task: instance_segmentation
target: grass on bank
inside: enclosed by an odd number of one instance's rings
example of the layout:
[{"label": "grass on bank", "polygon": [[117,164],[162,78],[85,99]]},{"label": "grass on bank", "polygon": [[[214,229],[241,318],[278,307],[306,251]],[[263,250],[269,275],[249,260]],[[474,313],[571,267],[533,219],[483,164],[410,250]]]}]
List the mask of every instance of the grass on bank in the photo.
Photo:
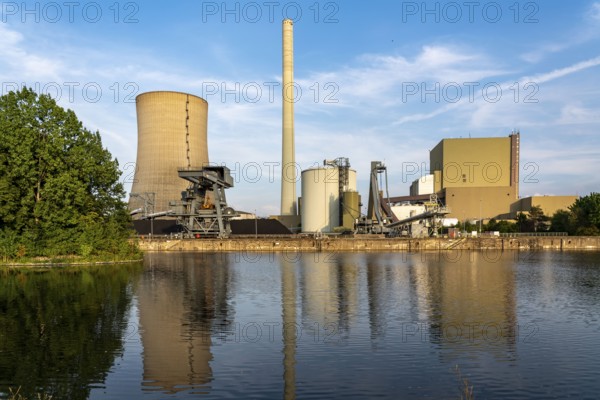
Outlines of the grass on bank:
[{"label": "grass on bank", "polygon": [[52,400],[53,398],[51,395],[38,393],[36,397],[34,399],[30,399],[20,394],[21,387],[20,387],[15,390],[13,388],[9,388],[9,395],[8,400]]},{"label": "grass on bank", "polygon": [[21,267],[46,267],[66,265],[71,265],[75,266],[80,265],[108,264],[117,263],[125,263],[141,261],[144,255],[140,252],[140,253],[126,257],[102,256],[89,257],[73,256],[43,257],[27,258],[15,259],[8,261],[0,261],[0,268]]},{"label": "grass on bank", "polygon": [[95,252],[97,251],[87,251],[82,254],[62,254],[40,255],[28,255],[26,251],[11,253],[0,251],[0,267],[21,266],[41,266],[70,264],[75,265],[80,264],[111,263],[133,261],[137,261],[142,259],[143,254],[138,245],[137,241],[133,241],[125,245],[121,246],[113,252],[107,251]]},{"label": "grass on bank", "polygon": [[475,398],[473,393],[474,387],[469,384],[469,380],[463,377],[458,365],[456,365],[454,371],[459,381],[459,385],[460,397],[461,400],[474,400]]}]

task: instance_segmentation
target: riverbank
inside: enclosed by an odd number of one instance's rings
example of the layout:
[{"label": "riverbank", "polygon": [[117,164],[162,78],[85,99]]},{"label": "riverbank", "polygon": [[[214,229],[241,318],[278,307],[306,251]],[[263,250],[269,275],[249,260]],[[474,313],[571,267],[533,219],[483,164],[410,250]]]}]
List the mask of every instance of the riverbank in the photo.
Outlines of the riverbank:
[{"label": "riverbank", "polygon": [[23,267],[28,268],[37,268],[35,267],[44,268],[60,267],[75,266],[89,266],[102,265],[125,264],[130,264],[143,261],[141,257],[140,259],[123,260],[109,261],[104,260],[100,261],[75,261],[71,262],[67,261],[60,261],[38,262],[14,262],[0,263],[0,268],[19,268]]},{"label": "riverbank", "polygon": [[500,249],[498,250],[600,250],[600,237],[575,237],[566,236],[562,237],[474,238],[449,239],[445,238],[424,238],[420,239],[406,238],[360,237],[326,237],[320,238],[298,237],[273,237],[214,239],[209,238],[197,239],[141,239],[138,244],[141,251],[186,251],[209,252],[235,252],[244,251],[267,252],[317,252],[321,251],[370,252],[404,251],[408,252],[425,251],[474,250]]}]

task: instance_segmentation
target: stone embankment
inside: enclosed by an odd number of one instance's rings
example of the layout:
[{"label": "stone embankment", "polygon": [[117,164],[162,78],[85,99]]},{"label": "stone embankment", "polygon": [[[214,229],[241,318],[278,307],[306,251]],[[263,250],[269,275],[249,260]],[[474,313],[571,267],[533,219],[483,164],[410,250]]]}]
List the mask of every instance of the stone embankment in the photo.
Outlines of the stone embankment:
[{"label": "stone embankment", "polygon": [[411,239],[405,238],[364,237],[325,237],[321,238],[299,237],[271,237],[216,239],[203,238],[199,239],[141,239],[139,244],[142,251],[178,251],[223,252],[254,251],[259,252],[295,252],[299,251],[374,252],[403,251],[411,252],[424,251],[475,250],[497,249],[504,250],[600,250],[600,237],[530,237],[522,236],[520,237],[465,238],[458,239],[438,238]]}]

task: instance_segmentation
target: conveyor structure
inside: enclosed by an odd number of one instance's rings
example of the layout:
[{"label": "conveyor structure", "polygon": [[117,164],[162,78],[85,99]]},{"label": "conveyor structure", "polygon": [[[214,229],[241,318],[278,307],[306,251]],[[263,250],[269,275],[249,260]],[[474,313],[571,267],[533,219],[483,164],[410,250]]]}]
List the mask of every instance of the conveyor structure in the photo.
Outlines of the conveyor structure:
[{"label": "conveyor structure", "polygon": [[[390,236],[396,236],[402,234],[414,234],[413,229],[415,223],[420,223],[422,228],[427,228],[427,233],[430,237],[436,235],[441,226],[441,219],[450,212],[447,208],[440,203],[436,194],[431,194],[428,201],[424,202],[425,208],[425,212],[399,221],[392,211],[389,199],[387,176],[387,168],[381,161],[371,161],[370,188],[367,221],[363,223],[364,233],[384,233]],[[385,184],[385,198],[383,195],[383,187]]]},{"label": "conveyor structure", "polygon": [[231,234],[230,219],[239,215],[233,208],[227,206],[225,189],[233,187],[233,182],[229,168],[222,166],[208,166],[201,168],[187,167],[178,169],[179,177],[190,182],[189,186],[182,194],[181,201],[170,202],[171,211],[170,215],[177,218],[177,223],[182,226],[186,237],[192,237],[215,236],[221,238],[226,238]]}]

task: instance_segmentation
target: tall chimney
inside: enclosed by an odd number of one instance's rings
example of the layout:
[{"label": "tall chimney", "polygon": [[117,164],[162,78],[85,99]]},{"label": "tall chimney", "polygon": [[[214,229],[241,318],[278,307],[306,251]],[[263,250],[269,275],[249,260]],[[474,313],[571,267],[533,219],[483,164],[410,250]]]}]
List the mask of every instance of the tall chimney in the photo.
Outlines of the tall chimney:
[{"label": "tall chimney", "polygon": [[282,40],[283,46],[283,55],[282,114],[282,170],[281,193],[281,215],[297,215],[296,180],[295,150],[294,139],[294,99],[295,95],[293,73],[293,21],[289,19],[285,19],[282,24],[283,32]]}]

